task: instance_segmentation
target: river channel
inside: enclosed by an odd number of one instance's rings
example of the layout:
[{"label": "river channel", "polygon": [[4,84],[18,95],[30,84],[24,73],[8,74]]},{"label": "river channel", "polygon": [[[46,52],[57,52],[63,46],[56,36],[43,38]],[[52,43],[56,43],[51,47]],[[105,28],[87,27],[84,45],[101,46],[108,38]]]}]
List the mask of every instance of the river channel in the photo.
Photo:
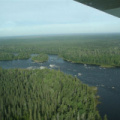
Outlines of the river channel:
[{"label": "river channel", "polygon": [[89,85],[90,86],[94,86],[98,87],[98,93],[97,93],[100,97],[99,101],[102,103],[98,105],[98,110],[99,110],[102,117],[105,115],[103,114],[107,114],[108,118],[108,120],[120,120],[120,68],[102,68],[98,66],[89,65],[83,64],[77,64],[65,61],[61,58],[56,55],[49,55],[49,58],[47,62],[41,63],[36,63],[31,60],[32,59],[22,60],[4,61],[0,61],[0,67],[7,69],[14,68],[21,68],[34,69],[39,68],[37,69],[42,69],[45,67],[51,69],[59,69],[65,73],[68,74],[70,74],[77,77],[84,83]]}]

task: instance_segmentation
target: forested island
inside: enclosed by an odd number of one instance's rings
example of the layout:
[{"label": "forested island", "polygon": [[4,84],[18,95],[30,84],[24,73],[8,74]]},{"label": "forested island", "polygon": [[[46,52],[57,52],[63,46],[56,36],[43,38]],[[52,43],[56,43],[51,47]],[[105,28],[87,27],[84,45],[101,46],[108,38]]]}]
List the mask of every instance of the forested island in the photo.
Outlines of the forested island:
[{"label": "forested island", "polygon": [[[23,59],[27,59],[31,57],[30,54],[42,54],[40,53],[47,54],[56,54],[63,58],[65,60],[70,61],[74,63],[78,63],[89,64],[98,65],[104,67],[120,67],[120,36],[118,35],[113,35],[115,34],[111,35],[96,35],[92,36],[88,35],[84,36],[80,35],[58,36],[49,36],[33,37],[29,37],[9,38],[4,38],[4,40],[1,39],[0,44],[0,60],[10,60]],[[14,55],[14,53],[16,53],[19,55]],[[44,59],[47,60],[47,57]],[[38,57],[41,59],[43,58]]]},{"label": "forested island", "polygon": [[33,56],[32,59],[34,62],[41,62],[39,63],[44,62],[48,60],[48,55],[46,54],[40,53],[42,54],[36,55],[38,56]]},{"label": "forested island", "polygon": [[[0,68],[0,100],[0,116],[1,120],[101,120],[101,118],[98,111],[96,107],[98,103],[98,100],[96,94],[96,87],[90,87],[80,82],[80,80],[71,76],[72,75],[66,75],[63,73],[59,71],[51,70],[47,69],[41,70],[35,69],[37,70],[17,69],[4,69]],[[104,120],[108,119],[105,115]]]}]

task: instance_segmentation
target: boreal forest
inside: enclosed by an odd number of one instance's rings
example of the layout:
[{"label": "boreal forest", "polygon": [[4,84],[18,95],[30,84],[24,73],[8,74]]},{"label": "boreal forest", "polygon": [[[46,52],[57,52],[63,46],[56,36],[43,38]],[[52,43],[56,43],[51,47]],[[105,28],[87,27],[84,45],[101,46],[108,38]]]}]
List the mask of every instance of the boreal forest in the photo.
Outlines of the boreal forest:
[{"label": "boreal forest", "polygon": [[[97,96],[97,87],[91,87],[83,83],[76,77],[63,73],[59,70],[54,70],[46,68],[42,70],[38,69],[30,69],[32,70],[24,69],[6,69],[0,68],[0,120],[103,120],[101,119],[107,120],[107,114],[102,118],[99,113],[97,106],[100,102],[99,101],[99,96]],[[7,61],[27,59],[31,58],[31,60],[38,63],[44,62],[48,60],[48,55],[53,54],[57,55],[67,61],[74,63],[88,64],[97,65],[103,67],[120,67],[120,44],[119,40],[117,36],[112,38],[113,37],[104,36],[103,38],[97,37],[87,39],[87,35],[84,39],[84,36],[75,36],[54,36],[48,37],[48,36],[32,38],[32,37],[26,39],[25,37],[13,38],[0,38],[0,61]],[[31,56],[32,54],[36,54],[35,56]]]}]

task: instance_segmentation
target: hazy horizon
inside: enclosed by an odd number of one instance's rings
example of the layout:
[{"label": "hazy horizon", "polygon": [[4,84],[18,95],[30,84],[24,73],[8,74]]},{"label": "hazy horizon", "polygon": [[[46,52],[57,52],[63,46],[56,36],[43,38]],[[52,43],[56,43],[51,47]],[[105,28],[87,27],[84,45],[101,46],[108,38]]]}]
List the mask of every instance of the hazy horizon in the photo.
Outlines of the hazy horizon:
[{"label": "hazy horizon", "polygon": [[18,1],[13,0],[9,1],[10,0],[0,0],[1,7],[0,8],[0,35],[1,37],[8,36],[20,36],[41,35],[51,35],[69,34],[73,34],[98,33],[96,34],[101,33],[99,34],[106,33],[120,33],[120,18],[110,15],[101,11],[71,0],[42,0],[29,0],[31,1],[25,0],[16,0]]},{"label": "hazy horizon", "polygon": [[96,37],[96,36],[103,37],[112,37],[110,36],[115,37],[113,36],[118,37],[116,36],[120,37],[120,34],[118,33],[77,33],[79,34],[75,33],[77,34],[48,34],[44,35],[46,34],[40,35],[26,35],[12,36],[0,36],[0,40],[8,39],[6,40],[10,39],[19,38],[17,39],[21,38],[20,39],[24,38],[28,39],[29,38],[34,38],[49,37],[68,37],[73,36],[78,37],[76,36],[85,37],[91,36]]}]

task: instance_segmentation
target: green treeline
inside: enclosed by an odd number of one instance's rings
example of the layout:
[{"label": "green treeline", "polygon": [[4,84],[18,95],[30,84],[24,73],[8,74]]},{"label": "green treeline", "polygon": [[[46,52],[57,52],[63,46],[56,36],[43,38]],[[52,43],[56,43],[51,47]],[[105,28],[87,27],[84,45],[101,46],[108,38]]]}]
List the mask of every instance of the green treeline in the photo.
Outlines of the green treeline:
[{"label": "green treeline", "polygon": [[24,52],[20,53],[19,53],[16,55],[12,53],[0,52],[0,61],[3,61],[8,60],[6,61],[11,60],[25,59],[29,59],[30,58],[30,54]]},{"label": "green treeline", "polygon": [[42,54],[36,55],[38,56],[33,56],[32,59],[33,61],[38,62],[44,62],[48,60],[48,55],[46,54],[40,53]]},{"label": "green treeline", "polygon": [[[28,54],[28,59],[30,54],[42,54],[40,53],[49,54],[56,54],[60,56],[64,59],[75,63],[79,63],[90,64],[99,65],[105,67],[114,67],[119,66],[120,68],[120,36],[118,35],[94,35],[95,36],[89,35],[70,35],[68,36],[45,36],[41,37],[21,38],[11,38],[9,41],[8,37],[7,39],[0,42],[0,60],[4,58],[4,59],[5,60],[9,59],[18,59],[18,57],[16,58],[16,56],[13,57],[13,53],[17,53]],[[5,57],[7,56],[3,57],[2,53],[9,53],[9,56]],[[26,54],[24,57],[20,57],[19,59],[25,58]]]},{"label": "green treeline", "polygon": [[[90,87],[86,85],[81,83],[80,80],[69,75],[65,75],[65,74],[59,71],[51,70],[47,69],[41,70],[35,69],[37,70],[15,69],[8,69],[8,70],[0,68],[0,120],[101,120],[101,118],[97,109],[96,108],[98,101],[96,95],[96,88],[94,87]],[[106,115],[105,118],[106,120]]]},{"label": "green treeline", "polygon": [[104,51],[106,50],[94,50],[86,49],[88,50],[83,49],[79,49],[75,50],[69,49],[70,50],[66,50],[66,51],[61,53],[60,56],[65,60],[70,61],[74,63],[79,63],[90,64],[99,65],[103,67],[107,67],[120,66],[120,53],[116,54],[111,52],[112,53],[108,53]]},{"label": "green treeline", "polygon": [[29,53],[22,52],[20,53],[16,56],[15,55],[15,59],[29,59],[31,57]]},{"label": "green treeline", "polygon": [[15,57],[14,54],[10,53],[2,53],[1,51],[0,55],[0,59],[1,61],[4,60],[14,60]]}]

